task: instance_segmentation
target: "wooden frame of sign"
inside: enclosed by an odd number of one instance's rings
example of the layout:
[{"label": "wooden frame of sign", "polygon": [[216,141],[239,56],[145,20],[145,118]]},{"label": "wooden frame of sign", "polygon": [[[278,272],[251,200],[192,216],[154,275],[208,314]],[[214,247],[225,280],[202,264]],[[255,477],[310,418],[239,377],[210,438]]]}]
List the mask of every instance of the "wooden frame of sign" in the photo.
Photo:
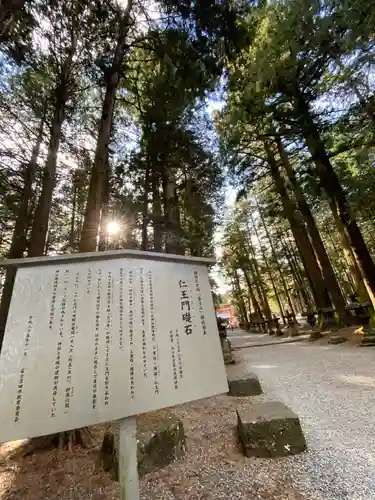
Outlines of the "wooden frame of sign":
[{"label": "wooden frame of sign", "polygon": [[119,472],[121,500],[139,500],[135,415],[227,392],[228,388],[208,276],[208,267],[216,260],[131,250],[119,250],[92,253],[0,261],[0,266],[16,266],[17,270],[0,360],[0,395],[2,403],[0,418],[0,442],[54,433],[113,420],[120,420]]}]

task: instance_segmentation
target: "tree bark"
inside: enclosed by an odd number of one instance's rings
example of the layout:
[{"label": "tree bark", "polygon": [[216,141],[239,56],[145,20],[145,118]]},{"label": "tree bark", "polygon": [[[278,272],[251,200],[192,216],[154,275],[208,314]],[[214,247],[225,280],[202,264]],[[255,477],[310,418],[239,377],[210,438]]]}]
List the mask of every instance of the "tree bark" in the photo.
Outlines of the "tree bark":
[{"label": "tree bark", "polygon": [[353,250],[373,306],[375,307],[375,266],[353,214],[350,208],[344,191],[337,175],[333,168],[326,150],[318,128],[313,119],[308,105],[302,93],[296,88],[295,97],[295,106],[300,123],[301,130],[316,167],[316,170],[321,182],[322,187],[325,192],[334,216],[338,216],[342,222],[345,233]]},{"label": "tree bark", "polygon": [[76,51],[77,39],[73,34],[68,55],[63,64],[59,83],[55,90],[55,106],[51,128],[47,156],[43,174],[42,188],[35,212],[28,252],[28,257],[42,256],[45,252],[49,222],[52,204],[53,193],[56,181],[57,157],[61,138],[62,126],[65,119],[66,104],[69,96],[73,58]]},{"label": "tree bark", "polygon": [[[44,115],[41,120],[35,144],[33,148],[30,160],[24,170],[24,182],[16,221],[13,232],[12,239],[8,255],[9,259],[21,258],[26,250],[27,244],[27,231],[29,224],[30,209],[33,196],[33,183],[38,159],[43,138],[44,122]],[[7,271],[1,297],[0,310],[0,352],[6,324],[16,272],[16,267],[10,267]]]},{"label": "tree bark", "polygon": [[69,243],[72,248],[76,247],[75,246],[76,240],[76,227],[77,205],[77,190],[78,192],[77,182],[75,174],[73,174],[72,179],[72,213],[70,222]]},{"label": "tree bark", "polygon": [[263,315],[258,301],[254,293],[252,286],[253,286],[250,279],[248,271],[243,267],[242,269],[248,288],[251,301],[253,305],[254,311],[258,316],[258,321],[261,322],[263,321]]},{"label": "tree bark", "polygon": [[147,252],[148,248],[148,233],[149,211],[149,203],[150,181],[150,173],[151,167],[150,162],[148,156],[145,170],[144,189],[143,203],[142,222],[142,234],[141,249]]},{"label": "tree bark", "polygon": [[164,218],[165,222],[165,243],[166,253],[180,254],[184,254],[184,252],[180,240],[181,227],[180,226],[180,214],[177,193],[177,188],[174,175],[170,166],[164,165],[163,173],[162,177],[163,181]]},{"label": "tree bark", "polygon": [[108,167],[108,148],[111,135],[116,96],[121,74],[121,68],[126,47],[126,42],[129,25],[130,12],[133,4],[133,0],[128,0],[128,4],[119,26],[119,31],[113,61],[106,77],[106,88],[100,121],[94,161],[92,168],[87,201],[79,249],[82,252],[89,252],[96,251],[98,242],[98,237],[105,186],[106,170]]},{"label": "tree bark", "polygon": [[240,309],[242,310],[243,318],[246,323],[249,323],[248,314],[247,316],[246,306],[242,296],[242,294],[240,282],[237,270],[235,268],[234,271],[234,278],[236,287],[238,291]]},{"label": "tree bark", "polygon": [[161,220],[162,216],[161,211],[160,185],[160,178],[157,173],[153,169],[152,176],[152,184],[153,202],[153,206],[152,210],[153,212],[153,242],[154,250],[158,252],[162,252],[162,231]]},{"label": "tree bark", "polygon": [[297,208],[294,203],[289,197],[283,179],[271,148],[266,142],[265,147],[267,156],[267,160],[271,170],[271,174],[277,191],[281,199],[285,214],[290,224],[291,229],[307,275],[309,280],[314,299],[318,312],[324,309],[332,307],[332,304],[328,292],[324,283],[320,269],[312,246],[303,223],[299,216]]},{"label": "tree bark", "polygon": [[328,256],[313,216],[304,194],[296,177],[295,173],[281,139],[279,136],[276,140],[280,157],[295,195],[299,208],[305,221],[308,232],[314,249],[320,265],[323,277],[333,304],[342,323],[347,324],[352,324],[351,320],[352,316],[345,310],[346,304],[340,289],[331,263]]},{"label": "tree bark", "polygon": [[333,216],[334,224],[339,235],[341,241],[343,254],[348,266],[350,275],[354,284],[355,291],[361,298],[364,301],[370,300],[370,296],[366,286],[366,284],[358,264],[354,253],[349,241],[343,224],[340,218],[333,205],[329,203]]}]

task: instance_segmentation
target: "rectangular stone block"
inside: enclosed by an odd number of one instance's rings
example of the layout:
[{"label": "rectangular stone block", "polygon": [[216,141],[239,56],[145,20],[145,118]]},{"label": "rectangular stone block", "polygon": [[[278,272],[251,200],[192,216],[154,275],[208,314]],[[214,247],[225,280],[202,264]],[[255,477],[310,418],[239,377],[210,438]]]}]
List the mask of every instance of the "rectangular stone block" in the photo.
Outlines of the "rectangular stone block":
[{"label": "rectangular stone block", "polygon": [[228,376],[229,395],[234,396],[239,396],[237,397],[246,396],[253,396],[262,394],[261,386],[258,378],[256,374],[248,372],[247,373],[241,374],[232,375]]},{"label": "rectangular stone block", "polygon": [[249,400],[249,406],[245,409],[237,410],[237,427],[239,439],[243,446],[245,456],[264,457],[279,457],[297,454],[306,450],[306,441],[300,423],[298,416],[289,408],[281,402],[266,402],[253,404]]}]

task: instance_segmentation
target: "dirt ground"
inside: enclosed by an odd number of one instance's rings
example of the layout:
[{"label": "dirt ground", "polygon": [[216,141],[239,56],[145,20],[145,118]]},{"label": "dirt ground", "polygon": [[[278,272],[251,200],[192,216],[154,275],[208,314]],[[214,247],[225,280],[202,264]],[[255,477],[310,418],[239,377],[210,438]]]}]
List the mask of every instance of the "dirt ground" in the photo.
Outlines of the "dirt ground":
[{"label": "dirt ground", "polygon": [[[292,483],[290,471],[283,460],[248,459],[243,456],[235,437],[236,417],[235,408],[249,405],[248,398],[235,398],[223,395],[183,405],[172,410],[183,420],[187,443],[187,450],[184,458],[160,470],[154,471],[140,479],[141,500],[220,500],[224,499],[237,500],[243,499],[272,500],[309,500]],[[71,451],[43,451],[24,458],[9,458],[9,453],[20,445],[20,441],[1,446],[0,473],[0,500],[112,500],[119,499],[119,486],[99,466],[99,450],[102,437],[108,425],[92,427],[98,443],[95,448],[88,450],[77,448]]]}]

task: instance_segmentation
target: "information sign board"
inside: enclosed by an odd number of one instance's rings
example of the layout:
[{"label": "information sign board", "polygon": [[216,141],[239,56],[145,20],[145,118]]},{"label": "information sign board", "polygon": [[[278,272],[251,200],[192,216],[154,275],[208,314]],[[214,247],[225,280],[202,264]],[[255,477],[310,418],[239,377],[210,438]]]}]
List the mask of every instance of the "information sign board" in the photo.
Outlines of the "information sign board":
[{"label": "information sign board", "polygon": [[227,382],[206,265],[189,259],[176,261],[126,257],[108,260],[74,261],[57,261],[50,264],[19,268],[17,272],[0,361],[0,442],[47,434],[119,419],[154,410],[226,392]]}]

